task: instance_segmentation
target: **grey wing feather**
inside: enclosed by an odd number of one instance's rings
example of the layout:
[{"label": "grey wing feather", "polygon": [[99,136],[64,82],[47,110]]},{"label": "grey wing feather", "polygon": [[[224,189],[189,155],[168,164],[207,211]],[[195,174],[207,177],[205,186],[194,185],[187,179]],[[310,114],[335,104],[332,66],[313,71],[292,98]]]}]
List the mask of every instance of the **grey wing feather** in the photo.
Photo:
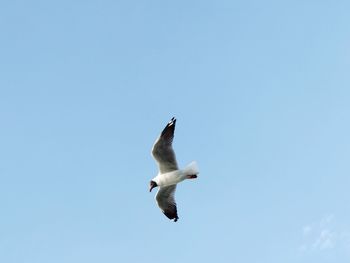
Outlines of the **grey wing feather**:
[{"label": "grey wing feather", "polygon": [[175,153],[172,146],[172,140],[173,142],[175,128],[176,120],[177,119],[173,118],[171,120],[166,126],[159,137],[156,141],[152,149],[152,154],[155,160],[157,161],[160,172],[164,173],[179,169],[178,168]]},{"label": "grey wing feather", "polygon": [[175,195],[176,185],[170,185],[172,186],[160,187],[157,193],[155,198],[159,207],[165,215],[166,216],[170,219],[174,219],[175,223],[178,219],[177,209],[175,199]]}]

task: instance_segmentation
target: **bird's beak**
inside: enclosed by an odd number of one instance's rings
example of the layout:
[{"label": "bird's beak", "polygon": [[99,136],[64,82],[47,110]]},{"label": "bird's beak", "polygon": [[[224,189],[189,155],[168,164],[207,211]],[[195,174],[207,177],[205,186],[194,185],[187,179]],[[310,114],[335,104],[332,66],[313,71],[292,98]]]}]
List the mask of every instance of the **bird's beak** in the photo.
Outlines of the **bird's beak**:
[{"label": "bird's beak", "polygon": [[151,192],[153,189],[153,188],[157,187],[154,185],[150,185],[150,187],[149,191]]}]

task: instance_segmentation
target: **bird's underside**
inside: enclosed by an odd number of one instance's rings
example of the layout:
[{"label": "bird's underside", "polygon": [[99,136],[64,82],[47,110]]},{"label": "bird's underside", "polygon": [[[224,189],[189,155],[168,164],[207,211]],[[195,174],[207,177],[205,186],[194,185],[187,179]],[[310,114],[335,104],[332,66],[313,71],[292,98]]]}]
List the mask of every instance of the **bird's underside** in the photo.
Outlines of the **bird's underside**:
[{"label": "bird's underside", "polygon": [[158,191],[155,197],[157,204],[166,217],[175,222],[179,219],[177,211],[177,206],[175,200],[175,194],[177,183],[178,183],[186,179],[192,179],[197,178],[197,174],[199,173],[198,168],[194,161],[180,171],[177,164],[175,153],[172,146],[175,129],[176,119],[173,117],[163,130],[157,139],[152,149],[152,154],[158,165],[159,173],[156,177],[151,180],[150,185],[150,192],[155,187],[159,187]]},{"label": "bird's underside", "polygon": [[[166,173],[173,171],[178,170],[178,167],[174,150],[173,151],[172,143],[174,135],[176,120],[175,118],[172,118],[170,122],[166,126],[159,137],[156,141],[152,149],[152,154],[157,163],[161,174]],[[158,191],[155,198],[159,207],[164,214],[170,219],[174,219],[175,223],[178,219],[177,209],[174,196],[176,188],[176,184],[174,185],[159,187]]]}]

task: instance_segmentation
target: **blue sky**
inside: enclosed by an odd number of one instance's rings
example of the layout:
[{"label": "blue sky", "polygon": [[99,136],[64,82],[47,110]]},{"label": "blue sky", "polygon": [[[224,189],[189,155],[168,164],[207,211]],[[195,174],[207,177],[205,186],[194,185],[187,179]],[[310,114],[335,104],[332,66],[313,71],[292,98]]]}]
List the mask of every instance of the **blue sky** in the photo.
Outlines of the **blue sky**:
[{"label": "blue sky", "polygon": [[[350,24],[349,1],[41,1],[0,1],[0,208],[0,261],[8,263],[85,262],[196,262],[344,263],[350,260],[350,190],[350,126],[349,122],[350,110]],[[156,206],[153,193],[148,193],[148,182],[158,171],[149,151],[158,134],[173,115],[178,119],[174,144],[179,164],[184,166],[193,160],[197,160],[201,172],[198,180],[185,182],[177,189],[177,200],[180,220],[176,223],[169,221]]]}]

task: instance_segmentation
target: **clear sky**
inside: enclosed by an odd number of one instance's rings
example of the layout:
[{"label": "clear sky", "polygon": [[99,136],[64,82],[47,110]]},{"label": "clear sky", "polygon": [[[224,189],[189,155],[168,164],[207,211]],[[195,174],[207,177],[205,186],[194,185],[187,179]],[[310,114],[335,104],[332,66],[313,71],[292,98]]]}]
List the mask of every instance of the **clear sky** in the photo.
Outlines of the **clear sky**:
[{"label": "clear sky", "polygon": [[[1,0],[0,8],[0,262],[13,263],[167,262],[332,263],[348,263],[350,259],[350,121],[350,1],[250,1],[67,1],[13,1]],[[168,220],[156,206],[153,193],[148,193],[148,182],[158,171],[150,152],[154,141],[172,116],[178,118],[174,145],[181,168],[193,160],[197,160],[201,172],[198,180],[183,182],[176,193],[180,220],[176,223]]]}]

